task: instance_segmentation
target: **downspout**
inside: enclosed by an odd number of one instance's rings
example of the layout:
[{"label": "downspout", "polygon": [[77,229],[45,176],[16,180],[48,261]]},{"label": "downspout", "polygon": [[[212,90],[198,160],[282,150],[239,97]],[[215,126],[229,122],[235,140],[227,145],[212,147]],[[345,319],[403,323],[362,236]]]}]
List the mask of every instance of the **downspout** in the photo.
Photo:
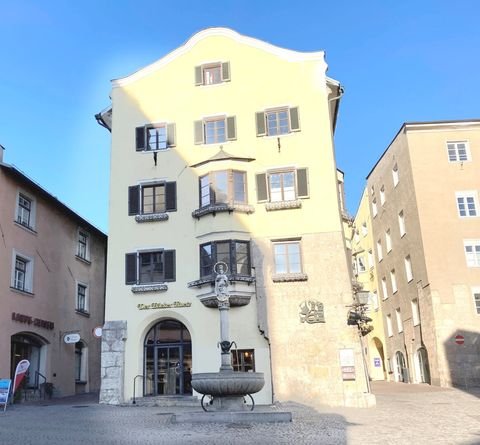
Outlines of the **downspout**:
[{"label": "downspout", "polygon": [[338,111],[340,101],[338,100],[343,96],[344,92],[344,88],[340,85],[339,86],[339,94],[336,96],[328,99],[328,102],[337,101],[337,102],[333,118],[332,127],[332,134],[334,131],[336,126]]}]

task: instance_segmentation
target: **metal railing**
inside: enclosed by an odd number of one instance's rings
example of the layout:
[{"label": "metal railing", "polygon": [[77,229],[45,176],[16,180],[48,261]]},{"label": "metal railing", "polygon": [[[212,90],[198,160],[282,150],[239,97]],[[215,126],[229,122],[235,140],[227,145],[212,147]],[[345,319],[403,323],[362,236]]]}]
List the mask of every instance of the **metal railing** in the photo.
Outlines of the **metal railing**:
[{"label": "metal railing", "polygon": [[37,371],[35,371],[34,388],[34,395],[36,395],[37,388],[39,391],[39,395],[41,399],[42,395],[42,391],[41,386],[39,382],[40,378],[44,379],[43,380],[44,387],[43,394],[43,399],[45,399],[45,388],[47,381],[46,377],[44,375]]}]

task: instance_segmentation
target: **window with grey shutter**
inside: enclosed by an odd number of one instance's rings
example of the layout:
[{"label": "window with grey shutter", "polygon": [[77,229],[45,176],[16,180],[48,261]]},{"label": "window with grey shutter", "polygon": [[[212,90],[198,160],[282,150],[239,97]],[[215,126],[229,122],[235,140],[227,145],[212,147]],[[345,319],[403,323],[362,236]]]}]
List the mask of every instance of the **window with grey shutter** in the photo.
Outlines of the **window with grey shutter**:
[{"label": "window with grey shutter", "polygon": [[165,250],[163,255],[164,259],[164,275],[165,281],[175,281],[175,250]]},{"label": "window with grey shutter", "polygon": [[130,253],[125,255],[125,283],[128,284],[136,284],[137,280],[137,254],[135,253]]},{"label": "window with grey shutter", "polygon": [[263,173],[262,174],[258,174],[256,175],[257,197],[257,201],[259,202],[263,202],[268,200],[268,195],[266,179],[266,175],[267,174]]},{"label": "window with grey shutter", "polygon": [[136,151],[141,151],[145,150],[145,127],[143,126],[141,127],[136,127]]},{"label": "window with grey shutter", "polygon": [[257,136],[265,136],[266,134],[266,129],[265,114],[262,110],[262,112],[257,112],[256,115],[256,126]]},{"label": "window with grey shutter", "polygon": [[130,186],[128,189],[128,215],[135,215],[139,213],[139,190],[140,186]]},{"label": "window with grey shutter", "polygon": [[203,121],[201,120],[199,121],[195,121],[194,124],[194,143],[197,144],[203,144],[204,142],[204,132]]},{"label": "window with grey shutter", "polygon": [[236,120],[235,116],[229,116],[231,117],[227,117],[227,140],[236,140]]},{"label": "window with grey shutter", "polygon": [[196,66],[195,69],[195,85],[203,85],[203,71],[202,66]]},{"label": "window with grey shutter", "polygon": [[293,107],[289,109],[290,115],[290,131],[294,132],[295,131],[300,131],[299,115],[298,108],[299,107]]},{"label": "window with grey shutter", "polygon": [[176,145],[176,128],[175,123],[170,123],[168,124],[167,125],[167,146],[171,147]]},{"label": "window with grey shutter", "polygon": [[226,62],[222,63],[222,81],[230,81],[230,64],[229,62]]},{"label": "window with grey shutter", "polygon": [[301,169],[297,169],[296,173],[297,181],[297,196],[300,198],[306,198],[309,196],[308,187],[308,181],[307,168],[303,168]]},{"label": "window with grey shutter", "polygon": [[177,210],[176,203],[176,182],[167,182],[166,185],[166,211],[175,211]]}]

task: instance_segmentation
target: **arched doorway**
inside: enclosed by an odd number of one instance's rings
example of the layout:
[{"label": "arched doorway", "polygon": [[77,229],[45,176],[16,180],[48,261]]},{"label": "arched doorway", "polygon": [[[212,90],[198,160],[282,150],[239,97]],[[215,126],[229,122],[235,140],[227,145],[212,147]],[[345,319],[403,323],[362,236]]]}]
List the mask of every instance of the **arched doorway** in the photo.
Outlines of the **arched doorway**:
[{"label": "arched doorway", "polygon": [[44,362],[43,351],[46,341],[33,334],[27,333],[19,333],[11,336],[11,366],[10,373],[12,379],[14,376],[16,367],[21,360],[28,360],[30,364],[24,383],[25,387],[30,388],[36,388],[40,382],[39,377],[43,370],[42,361]]},{"label": "arched doorway", "polygon": [[171,319],[166,319],[155,324],[146,335],[144,343],[144,395],[159,396],[166,395],[192,395],[191,380],[192,353],[190,332],[181,322]]},{"label": "arched doorway", "polygon": [[409,380],[408,375],[408,371],[403,353],[399,351],[397,351],[395,355],[396,367],[397,381],[401,382],[408,383]]},{"label": "arched doorway", "polygon": [[423,347],[418,349],[416,356],[417,360],[418,382],[421,383],[431,383],[430,377],[428,357],[427,350]]}]

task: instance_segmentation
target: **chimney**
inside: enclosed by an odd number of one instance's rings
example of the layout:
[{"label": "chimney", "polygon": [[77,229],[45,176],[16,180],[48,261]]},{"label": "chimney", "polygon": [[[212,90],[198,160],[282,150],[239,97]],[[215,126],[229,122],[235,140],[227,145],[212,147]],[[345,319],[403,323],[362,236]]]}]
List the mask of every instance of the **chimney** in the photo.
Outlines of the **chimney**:
[{"label": "chimney", "polygon": [[5,148],[1,145],[0,146],[0,163],[4,162],[3,161],[3,156]]}]

